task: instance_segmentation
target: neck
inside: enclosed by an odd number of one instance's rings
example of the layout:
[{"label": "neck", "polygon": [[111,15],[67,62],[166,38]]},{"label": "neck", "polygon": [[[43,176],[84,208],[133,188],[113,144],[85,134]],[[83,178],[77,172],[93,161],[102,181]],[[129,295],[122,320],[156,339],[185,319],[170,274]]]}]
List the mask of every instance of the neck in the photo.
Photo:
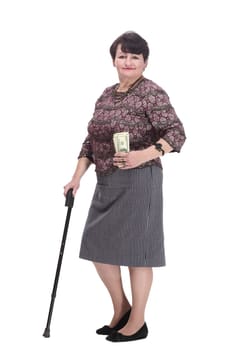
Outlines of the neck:
[{"label": "neck", "polygon": [[140,76],[134,79],[120,79],[120,81],[119,85],[117,89],[118,92],[124,92],[128,90],[129,88],[133,86],[136,81],[137,83],[137,79],[138,80],[143,76]]}]

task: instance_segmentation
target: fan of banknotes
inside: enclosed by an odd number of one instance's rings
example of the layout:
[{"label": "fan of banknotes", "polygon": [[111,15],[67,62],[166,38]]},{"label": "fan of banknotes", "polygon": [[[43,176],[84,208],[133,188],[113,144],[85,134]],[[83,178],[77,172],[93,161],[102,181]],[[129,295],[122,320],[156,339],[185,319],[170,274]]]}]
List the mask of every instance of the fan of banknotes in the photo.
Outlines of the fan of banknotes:
[{"label": "fan of banknotes", "polygon": [[115,133],[113,136],[114,145],[116,153],[117,152],[129,152],[129,133],[127,132],[121,132],[119,133]]}]

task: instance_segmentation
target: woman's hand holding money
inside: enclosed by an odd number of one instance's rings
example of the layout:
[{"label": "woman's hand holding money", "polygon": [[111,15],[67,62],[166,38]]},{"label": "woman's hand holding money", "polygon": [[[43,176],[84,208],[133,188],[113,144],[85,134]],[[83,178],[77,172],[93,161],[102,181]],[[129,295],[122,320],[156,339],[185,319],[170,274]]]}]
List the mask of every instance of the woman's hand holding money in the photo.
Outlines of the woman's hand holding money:
[{"label": "woman's hand holding money", "polygon": [[145,150],[140,150],[136,151],[124,152],[119,152],[115,153],[113,160],[113,164],[119,168],[125,170],[137,167],[148,160],[145,153]]},{"label": "woman's hand holding money", "polygon": [[[154,145],[153,145],[141,150],[125,152],[117,152],[114,154],[113,163],[114,165],[123,170],[125,170],[138,167],[138,166],[151,160],[161,156],[161,152],[160,152],[156,149]],[[165,151],[165,153],[169,152],[173,149],[172,148],[165,140],[161,139],[158,141],[161,142],[162,146]]]}]

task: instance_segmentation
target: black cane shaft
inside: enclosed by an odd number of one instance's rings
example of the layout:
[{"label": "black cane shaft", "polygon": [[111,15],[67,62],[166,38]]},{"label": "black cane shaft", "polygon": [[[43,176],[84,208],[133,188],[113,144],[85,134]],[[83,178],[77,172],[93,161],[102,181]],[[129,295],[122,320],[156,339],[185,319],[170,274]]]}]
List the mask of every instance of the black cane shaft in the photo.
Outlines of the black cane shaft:
[{"label": "black cane shaft", "polygon": [[66,241],[67,235],[71,212],[71,208],[69,207],[67,210],[67,214],[65,224],[62,240],[60,248],[59,256],[58,261],[56,272],[52,294],[52,298],[55,298],[59,279],[62,262],[64,252]]},{"label": "black cane shaft", "polygon": [[56,295],[59,279],[62,262],[66,241],[68,229],[71,214],[72,206],[73,208],[74,198],[72,192],[74,190],[70,189],[67,194],[66,199],[65,206],[67,206],[68,207],[67,212],[65,224],[63,234],[60,248],[59,255],[56,272],[53,287],[51,298],[50,306],[48,316],[46,327],[44,331],[43,336],[47,338],[50,337],[50,327],[52,316]]}]

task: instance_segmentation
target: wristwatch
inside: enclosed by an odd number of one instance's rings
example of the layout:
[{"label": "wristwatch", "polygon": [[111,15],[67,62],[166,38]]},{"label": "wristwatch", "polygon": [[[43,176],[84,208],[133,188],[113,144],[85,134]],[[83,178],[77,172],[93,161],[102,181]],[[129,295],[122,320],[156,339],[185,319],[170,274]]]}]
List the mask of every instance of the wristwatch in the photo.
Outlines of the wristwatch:
[{"label": "wristwatch", "polygon": [[165,153],[165,152],[163,148],[162,149],[162,144],[160,143],[155,143],[155,146],[156,150],[157,150],[162,153],[162,157]]}]

